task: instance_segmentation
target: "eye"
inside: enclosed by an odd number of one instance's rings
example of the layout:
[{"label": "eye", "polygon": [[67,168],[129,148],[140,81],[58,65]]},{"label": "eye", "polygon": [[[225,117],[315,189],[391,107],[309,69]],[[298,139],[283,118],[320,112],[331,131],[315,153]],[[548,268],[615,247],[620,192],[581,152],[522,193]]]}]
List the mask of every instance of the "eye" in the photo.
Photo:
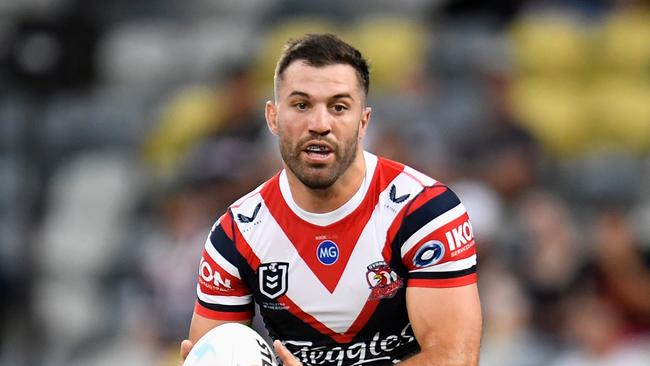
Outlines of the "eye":
[{"label": "eye", "polygon": [[342,104],[336,104],[332,107],[336,113],[341,113],[347,110],[348,109],[347,106],[346,106]]},{"label": "eye", "polygon": [[294,104],[294,107],[299,110],[302,111],[306,110],[308,108],[308,104],[304,102],[298,102]]}]

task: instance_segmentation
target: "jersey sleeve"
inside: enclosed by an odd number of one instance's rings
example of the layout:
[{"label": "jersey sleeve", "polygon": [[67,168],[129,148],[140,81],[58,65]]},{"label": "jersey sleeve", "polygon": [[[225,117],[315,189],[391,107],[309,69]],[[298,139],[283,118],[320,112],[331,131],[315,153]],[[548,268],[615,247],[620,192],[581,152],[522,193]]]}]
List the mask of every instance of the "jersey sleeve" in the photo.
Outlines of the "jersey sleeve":
[{"label": "jersey sleeve", "polygon": [[195,307],[195,313],[211,319],[232,321],[237,320],[247,320],[252,318],[253,310],[252,293],[242,278],[237,267],[238,257],[231,228],[232,220],[230,214],[226,212],[217,222],[212,229],[205,243],[199,267],[197,290],[197,299]]},{"label": "jersey sleeve", "polygon": [[476,249],[472,227],[466,209],[455,194],[448,187],[439,184],[430,187],[426,187],[412,202],[402,223],[400,253],[402,262],[408,272],[408,279],[407,286],[424,287],[457,287],[477,282],[476,269]]}]

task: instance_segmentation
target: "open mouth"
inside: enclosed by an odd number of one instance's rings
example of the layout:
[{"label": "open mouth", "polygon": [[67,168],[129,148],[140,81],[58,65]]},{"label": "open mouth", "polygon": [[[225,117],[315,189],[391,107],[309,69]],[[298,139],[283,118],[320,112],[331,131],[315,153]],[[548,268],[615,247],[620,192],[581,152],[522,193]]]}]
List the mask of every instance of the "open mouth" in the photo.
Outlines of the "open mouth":
[{"label": "open mouth", "polygon": [[329,146],[322,144],[314,143],[310,143],[303,150],[307,155],[310,159],[317,160],[323,160],[327,158],[331,155],[333,151]]}]

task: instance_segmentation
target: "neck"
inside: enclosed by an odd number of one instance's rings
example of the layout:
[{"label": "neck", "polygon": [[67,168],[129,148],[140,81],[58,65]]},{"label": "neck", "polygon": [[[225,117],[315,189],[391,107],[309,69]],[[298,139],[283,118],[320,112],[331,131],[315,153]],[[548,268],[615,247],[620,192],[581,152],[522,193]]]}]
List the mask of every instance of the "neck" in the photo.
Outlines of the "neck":
[{"label": "neck", "polygon": [[354,161],[343,175],[331,186],[325,189],[312,189],[304,185],[290,170],[285,168],[289,185],[293,199],[299,207],[308,212],[315,213],[325,213],[330,212],[344,205],[360,188],[366,174],[366,165],[363,151],[359,151]]}]

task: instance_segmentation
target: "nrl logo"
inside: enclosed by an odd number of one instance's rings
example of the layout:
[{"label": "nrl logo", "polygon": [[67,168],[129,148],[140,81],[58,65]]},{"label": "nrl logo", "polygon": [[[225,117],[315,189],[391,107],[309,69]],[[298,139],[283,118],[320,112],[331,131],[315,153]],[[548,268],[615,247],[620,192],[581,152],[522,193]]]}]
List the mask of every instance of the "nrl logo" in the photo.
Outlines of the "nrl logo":
[{"label": "nrl logo", "polygon": [[275,299],[286,293],[287,289],[288,266],[289,264],[285,262],[271,262],[262,264],[259,266],[258,271],[259,291],[269,299]]}]

